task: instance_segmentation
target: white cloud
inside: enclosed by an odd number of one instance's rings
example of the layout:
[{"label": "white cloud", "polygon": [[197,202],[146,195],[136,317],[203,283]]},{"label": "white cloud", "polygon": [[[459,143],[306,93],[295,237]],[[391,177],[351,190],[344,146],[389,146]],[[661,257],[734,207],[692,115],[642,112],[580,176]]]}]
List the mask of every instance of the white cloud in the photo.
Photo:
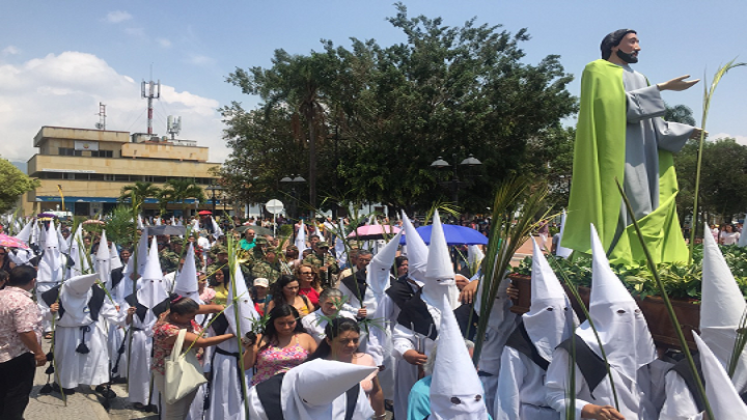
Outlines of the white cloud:
[{"label": "white cloud", "polygon": [[116,11],[109,12],[105,18],[106,22],[117,24],[115,23],[120,23],[124,21],[132,19],[132,15],[125,11],[116,10]]},{"label": "white cloud", "polygon": [[164,48],[168,48],[171,47],[172,44],[170,40],[163,38],[159,38],[156,40],[160,46]]},{"label": "white cloud", "polygon": [[0,52],[3,56],[14,55],[16,55],[20,53],[20,49],[12,45],[9,45]]},{"label": "white cloud", "polygon": [[728,133],[724,133],[710,134],[709,132],[708,139],[709,140],[714,141],[720,139],[727,138],[731,138],[735,139],[737,143],[743,145],[747,146],[747,136],[735,135],[733,135]]},{"label": "white cloud", "polygon": [[[12,160],[27,160],[37,151],[33,146],[33,138],[43,125],[84,128],[93,128],[98,119],[97,115],[99,101],[107,106],[107,129],[135,132],[146,130],[146,101],[140,98],[140,84],[131,77],[119,73],[104,61],[94,55],[78,52],[65,52],[58,55],[51,54],[16,65],[0,64],[0,139],[3,157]],[[183,124],[181,139],[197,140],[199,146],[210,147],[210,161],[222,162],[229,153],[221,137],[223,127],[220,114],[215,110],[220,106],[217,100],[203,97],[184,91],[177,91],[173,86],[161,85],[161,98],[155,105],[154,131],[160,135],[165,135],[165,114],[182,116]]]}]

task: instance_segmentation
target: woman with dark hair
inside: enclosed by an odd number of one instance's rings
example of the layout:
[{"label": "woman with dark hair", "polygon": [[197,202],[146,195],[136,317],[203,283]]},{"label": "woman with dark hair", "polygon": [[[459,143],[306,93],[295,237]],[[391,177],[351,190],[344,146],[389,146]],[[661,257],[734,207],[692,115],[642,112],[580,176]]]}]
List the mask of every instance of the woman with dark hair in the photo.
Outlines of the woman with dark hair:
[{"label": "woman with dark hair", "polygon": [[281,275],[279,279],[272,285],[272,300],[268,303],[266,311],[271,312],[276,307],[283,305],[289,305],[295,308],[300,316],[296,316],[300,319],[313,311],[313,306],[305,295],[299,295],[300,286],[298,281],[294,276],[288,275]]},{"label": "woman with dark hair", "polygon": [[[225,334],[214,337],[205,338],[200,336],[202,329],[193,319],[199,313],[210,313],[219,312],[223,307],[216,305],[199,305],[194,300],[172,293],[169,298],[169,309],[161,315],[158,323],[154,326],[152,367],[154,383],[162,394],[165,389],[165,360],[171,353],[178,334],[183,329],[187,330],[184,340],[183,348],[185,352],[191,345],[196,351],[205,347],[216,345],[236,336],[232,334]],[[196,390],[171,405],[163,401],[163,419],[183,419],[187,416],[191,404],[197,392]]]},{"label": "woman with dark hair", "polygon": [[719,240],[720,245],[734,245],[738,244],[739,240],[741,234],[737,230],[734,225],[730,224],[725,224],[724,229],[721,233]]},{"label": "woman with dark hair", "polygon": [[245,338],[244,365],[246,369],[254,366],[255,372],[252,378],[251,385],[255,385],[279,373],[288,371],[293,367],[297,366],[304,362],[310,354],[316,350],[316,343],[312,337],[304,332],[301,324],[298,320],[299,315],[297,310],[292,306],[284,304],[272,309],[263,334],[257,336],[250,332]]},{"label": "woman with dark hair", "polygon": [[[360,327],[355,320],[348,318],[335,318],[325,328],[326,337],[322,340],[317,349],[307,360],[311,361],[317,359],[322,359],[368,366],[377,366],[370,355],[358,351],[360,336]],[[361,382],[361,387],[368,397],[370,403],[376,414],[373,418],[382,420],[385,416],[384,396],[375,371],[374,373]]]},{"label": "woman with dark hair", "polygon": [[12,270],[11,269],[15,267],[14,263],[12,267],[10,258],[8,254],[10,252],[7,248],[1,247],[0,248],[0,270],[2,270],[8,273]]},{"label": "woman with dark hair", "polygon": [[299,283],[299,295],[304,296],[308,299],[315,308],[319,308],[319,296],[322,291],[321,283],[321,279],[319,275],[319,270],[311,264],[303,263],[298,265],[297,265],[294,271],[295,277]]},{"label": "woman with dark hair", "polygon": [[392,280],[395,281],[402,278],[406,279],[406,277],[409,271],[409,261],[408,257],[404,256],[397,256],[395,259],[395,268],[396,272],[394,274],[396,278]]},{"label": "woman with dark hair", "polygon": [[228,286],[230,283],[230,271],[228,267],[224,267],[221,269],[216,271],[210,276],[209,281],[210,287],[215,291],[215,295],[213,299],[213,303],[218,304],[225,305],[228,297]]}]

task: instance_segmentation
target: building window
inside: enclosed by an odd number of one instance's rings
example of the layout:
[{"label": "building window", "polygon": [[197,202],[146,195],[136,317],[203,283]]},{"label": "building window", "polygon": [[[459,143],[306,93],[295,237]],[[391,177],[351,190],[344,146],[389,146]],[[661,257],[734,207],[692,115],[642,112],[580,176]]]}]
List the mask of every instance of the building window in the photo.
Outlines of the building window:
[{"label": "building window", "polygon": [[91,157],[97,157],[112,158],[113,156],[113,151],[109,150],[95,150],[91,151]]},{"label": "building window", "polygon": [[76,150],[73,148],[59,148],[59,155],[64,156],[82,156],[82,151],[80,150]]}]

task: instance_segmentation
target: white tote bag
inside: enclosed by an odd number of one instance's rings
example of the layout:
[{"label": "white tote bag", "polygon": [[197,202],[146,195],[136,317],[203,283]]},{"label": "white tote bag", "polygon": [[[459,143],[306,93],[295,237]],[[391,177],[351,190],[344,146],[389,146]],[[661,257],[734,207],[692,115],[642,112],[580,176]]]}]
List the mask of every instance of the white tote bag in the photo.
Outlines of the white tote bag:
[{"label": "white tote bag", "polygon": [[194,351],[192,350],[182,355],[182,350],[186,329],[181,329],[174,344],[172,352],[170,356],[165,362],[165,389],[164,396],[167,403],[172,404],[189,394],[202,384],[207,382],[200,364]]}]

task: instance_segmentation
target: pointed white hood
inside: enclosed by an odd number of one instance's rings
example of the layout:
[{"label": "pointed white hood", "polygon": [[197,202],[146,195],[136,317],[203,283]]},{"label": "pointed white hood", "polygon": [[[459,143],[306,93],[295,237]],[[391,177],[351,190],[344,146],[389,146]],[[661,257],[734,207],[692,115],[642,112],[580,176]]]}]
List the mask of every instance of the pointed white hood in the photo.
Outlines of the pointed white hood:
[{"label": "pointed white hood", "polygon": [[39,262],[37,276],[37,281],[42,283],[49,282],[53,283],[62,281],[63,269],[62,271],[63,262],[63,258],[59,249],[58,238],[51,222],[47,229],[47,235],[45,235],[45,241],[43,245],[44,249],[44,254]]},{"label": "pointed white hood", "polygon": [[163,274],[160,264],[157,246],[156,238],[154,235],[144,270],[141,274],[141,286],[137,292],[137,298],[139,303],[150,309],[154,307],[165,300],[168,296]]},{"label": "pointed white hood", "polygon": [[116,244],[112,242],[110,250],[110,255],[111,261],[110,266],[112,270],[115,270],[119,268],[123,267],[122,261],[121,260],[119,256],[119,253],[117,249]]},{"label": "pointed white hood", "polygon": [[73,236],[72,243],[70,247],[70,257],[74,263],[73,267],[70,269],[71,273],[71,276],[76,276],[81,275],[85,272],[89,272],[91,268],[88,259],[86,255],[87,251],[84,244],[82,224],[79,224]]},{"label": "pointed white hood", "polygon": [[403,222],[406,238],[406,248],[409,265],[408,276],[417,282],[422,287],[425,279],[425,272],[428,260],[428,255],[429,249],[403,210],[402,214]]},{"label": "pointed white hood", "polygon": [[15,237],[16,238],[26,243],[27,244],[31,244],[31,239],[33,227],[37,219],[32,218]]},{"label": "pointed white hood", "polygon": [[[655,347],[645,319],[633,298],[616,275],[612,271],[596,230],[592,224],[591,229],[591,241],[593,258],[592,267],[592,283],[589,308],[590,315],[593,320],[609,362],[618,372],[635,381],[638,368],[651,362],[656,359]],[[597,355],[602,355],[597,341],[587,319],[576,332]]]},{"label": "pointed white hood", "polygon": [[88,292],[93,286],[99,277],[97,273],[78,276],[68,279],[62,284],[63,294],[70,294],[76,297],[81,297],[86,296]]},{"label": "pointed white hood", "polygon": [[561,246],[562,242],[562,238],[564,233],[564,228],[566,224],[566,220],[567,216],[564,208],[562,215],[560,231],[560,238],[559,238],[556,250],[556,255],[563,258],[568,258],[571,254],[573,250],[565,247]]},{"label": "pointed white hood", "polygon": [[176,275],[174,290],[174,293],[187,297],[201,304],[202,304],[199,296],[196,265],[195,264],[193,243],[191,241],[184,258],[184,263],[181,270]]},{"label": "pointed white hood", "polygon": [[[484,390],[463,338],[455,317],[451,310],[442,311],[442,315],[437,344],[438,345],[430,390],[431,418],[438,420],[462,420],[487,419],[488,415],[484,395]],[[448,302],[445,297],[442,306],[447,306]]]},{"label": "pointed white hood", "polygon": [[425,283],[422,296],[425,301],[439,309],[443,309],[441,306],[444,294],[448,297],[450,304],[449,308],[453,308],[457,306],[459,292],[455,282],[455,276],[447,244],[440,219],[437,209],[434,213],[430,244],[428,248],[428,256],[425,274]]},{"label": "pointed white hood", "polygon": [[747,419],[747,407],[740,397],[738,391],[734,386],[722,364],[704,341],[694,332],[692,332],[700,354],[700,359],[705,385],[706,394],[715,418],[719,420],[740,420]]},{"label": "pointed white hood", "polygon": [[105,230],[103,230],[98,249],[95,258],[95,269],[99,276],[100,280],[110,288],[111,282],[111,256]]},{"label": "pointed white hood", "polygon": [[56,233],[60,252],[64,253],[68,253],[69,249],[69,246],[67,241],[62,234],[62,225],[61,223],[57,225]]},{"label": "pointed white hood", "polygon": [[367,283],[372,289],[377,299],[382,299],[384,295],[384,291],[388,288],[389,284],[390,270],[393,264],[402,234],[401,229],[372,259],[367,268]]},{"label": "pointed white hood", "polygon": [[[230,328],[230,332],[237,334],[244,334],[252,330],[252,321],[259,317],[254,306],[250,293],[248,291],[242,271],[239,262],[237,261],[232,277],[228,286],[227,307],[224,313]],[[239,311],[239,327],[237,330],[235,310]],[[238,296],[238,302],[233,304],[234,296]],[[236,293],[234,295],[234,284]]]},{"label": "pointed white hood", "polygon": [[137,229],[144,230],[145,228],[142,217],[138,214],[137,219]]},{"label": "pointed white hood", "polygon": [[522,316],[528,334],[541,357],[548,361],[552,361],[552,354],[555,348],[563,341],[570,337],[578,323],[568,297],[537,243],[532,238],[533,250],[531,288],[531,301],[530,310]]},{"label": "pointed white hood", "polygon": [[316,359],[293,368],[285,374],[281,388],[281,405],[285,418],[289,420],[315,420],[332,418],[332,404],[334,400],[342,395],[349,389],[355,386],[378,369],[377,367],[365,366],[341,362]]},{"label": "pointed white hood", "polygon": [[[743,295],[715,241],[709,227],[705,225],[703,248],[702,272],[703,276],[700,321],[700,331],[701,337],[722,364],[726,366],[731,357],[741,318],[747,307]],[[737,369],[732,379],[737,389],[742,390],[747,384],[747,354],[743,354]]]}]

